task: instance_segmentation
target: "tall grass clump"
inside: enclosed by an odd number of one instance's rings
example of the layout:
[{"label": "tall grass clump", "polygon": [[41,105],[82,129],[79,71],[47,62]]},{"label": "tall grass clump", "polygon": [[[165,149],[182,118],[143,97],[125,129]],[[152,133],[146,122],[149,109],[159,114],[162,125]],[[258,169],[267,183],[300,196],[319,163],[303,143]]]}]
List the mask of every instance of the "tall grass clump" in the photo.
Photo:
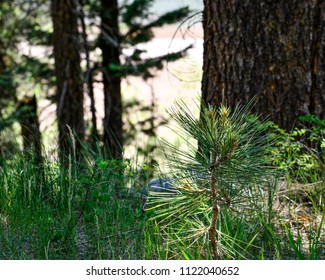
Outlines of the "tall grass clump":
[{"label": "tall grass clump", "polygon": [[249,113],[256,102],[253,100],[244,106],[238,106],[233,110],[224,105],[218,107],[202,104],[200,119],[196,119],[192,114],[190,109],[183,103],[179,103],[169,112],[171,117],[182,127],[182,131],[174,130],[180,137],[187,141],[187,150],[184,151],[166,141],[164,151],[173,182],[170,191],[150,193],[147,210],[153,212],[153,218],[159,224],[169,243],[173,244],[190,258],[194,256],[201,258],[224,259],[232,259],[251,258],[260,248],[264,227],[259,217],[265,218],[270,211],[267,207],[266,197],[272,190],[272,178],[275,174],[267,154],[268,149],[274,144],[274,135],[268,133],[268,126],[266,121],[257,121],[258,117]]},{"label": "tall grass clump", "polygon": [[[146,168],[138,163],[135,167],[130,160],[124,159],[119,160],[109,159],[100,146],[93,148],[84,143],[80,143],[81,150],[73,152],[67,156],[63,165],[54,155],[44,156],[43,162],[38,164],[22,153],[16,153],[4,160],[0,172],[0,259],[146,259],[148,250],[154,245],[154,228],[147,227],[147,219],[142,210],[141,190],[134,186],[144,185],[142,178]],[[158,258],[157,251],[152,249],[151,258]],[[73,137],[71,141],[79,141]]]}]

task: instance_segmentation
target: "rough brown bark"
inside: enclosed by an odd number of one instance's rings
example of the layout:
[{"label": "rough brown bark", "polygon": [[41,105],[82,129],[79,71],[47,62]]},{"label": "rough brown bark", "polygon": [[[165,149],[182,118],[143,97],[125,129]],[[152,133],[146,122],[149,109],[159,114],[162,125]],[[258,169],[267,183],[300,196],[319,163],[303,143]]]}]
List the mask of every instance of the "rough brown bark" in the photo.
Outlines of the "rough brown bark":
[{"label": "rough brown bark", "polygon": [[111,157],[116,159],[121,158],[123,148],[123,132],[122,111],[121,80],[120,75],[109,66],[114,65],[120,65],[120,55],[119,51],[120,38],[118,22],[118,0],[113,0],[109,1],[101,0],[101,6],[102,10],[101,15],[101,29],[100,46],[102,53],[102,67],[104,91],[104,109],[105,115],[103,124],[104,126],[104,143]]},{"label": "rough brown bark", "polygon": [[[79,139],[82,140],[85,132],[83,102],[84,98],[83,93],[83,88],[82,75],[80,65],[80,60],[78,30],[78,25],[76,7],[76,1],[70,0],[52,0],[52,14],[54,34],[53,38],[54,42],[55,73],[56,77],[57,95],[57,112],[59,135],[59,147],[61,154],[71,153],[71,144],[68,125],[74,131]],[[76,143],[77,150],[81,147]]]},{"label": "rough brown bark", "polygon": [[203,21],[204,35],[204,60],[202,86],[202,96],[205,101],[211,104],[225,102],[232,107],[240,102],[244,103],[257,94],[259,101],[255,110],[272,120],[284,128],[291,129],[300,115],[311,114],[323,119],[325,118],[325,0],[281,0],[277,1],[263,0],[204,0],[204,17]]}]

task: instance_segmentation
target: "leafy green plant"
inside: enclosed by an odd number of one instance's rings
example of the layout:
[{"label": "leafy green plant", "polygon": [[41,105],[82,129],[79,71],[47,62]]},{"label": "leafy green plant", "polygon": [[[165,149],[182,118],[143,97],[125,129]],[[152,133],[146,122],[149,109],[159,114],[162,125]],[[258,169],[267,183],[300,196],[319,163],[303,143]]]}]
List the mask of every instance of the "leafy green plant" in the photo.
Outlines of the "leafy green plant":
[{"label": "leafy green plant", "polygon": [[[251,236],[243,242],[247,245],[241,244],[240,237],[245,230],[255,228],[250,226],[250,219],[256,211],[263,211],[263,186],[274,173],[267,156],[266,151],[274,141],[272,134],[267,133],[268,126],[265,121],[257,121],[258,117],[249,113],[255,101],[253,100],[245,106],[237,106],[232,112],[225,104],[218,107],[202,104],[201,116],[198,121],[192,114],[190,109],[183,102],[179,103],[169,112],[171,117],[183,128],[182,132],[174,131],[182,138],[188,142],[187,150],[183,151],[166,141],[164,151],[172,176],[173,183],[171,192],[151,192],[147,210],[155,211],[153,218],[163,225],[162,229],[169,233],[172,229],[173,234],[166,234],[175,242],[188,243],[188,250],[192,244],[201,243],[210,248],[210,252],[205,252],[206,256],[210,255],[213,259],[234,258],[239,249],[249,248],[258,234],[256,228]],[[238,226],[243,224],[243,229],[233,230],[228,229],[230,219],[237,222]],[[196,143],[200,143],[198,151]]]},{"label": "leafy green plant", "polygon": [[305,115],[307,116],[303,116],[299,117],[299,120],[303,122],[305,126],[309,127],[307,137],[311,144],[312,142],[312,146],[321,151],[324,153],[325,145],[325,120],[322,120],[312,115]]},{"label": "leafy green plant", "polygon": [[274,133],[278,134],[278,140],[271,152],[273,164],[288,177],[292,179],[313,182],[319,180],[319,175],[324,172],[325,154],[325,121],[310,115],[298,118],[305,123],[296,126],[292,131],[288,132],[282,129],[273,123],[269,124]]}]

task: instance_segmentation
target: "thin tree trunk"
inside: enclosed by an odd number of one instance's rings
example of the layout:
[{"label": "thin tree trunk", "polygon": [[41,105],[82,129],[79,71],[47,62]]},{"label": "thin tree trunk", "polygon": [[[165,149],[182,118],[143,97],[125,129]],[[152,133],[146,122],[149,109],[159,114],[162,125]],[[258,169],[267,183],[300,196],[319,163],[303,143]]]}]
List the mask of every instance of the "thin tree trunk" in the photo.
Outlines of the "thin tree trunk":
[{"label": "thin tree trunk", "polygon": [[292,129],[299,115],[312,114],[320,118],[325,118],[325,59],[324,55],[325,45],[325,2],[321,0],[281,0],[277,1],[257,0],[204,0],[204,17],[203,21],[204,35],[204,60],[202,86],[202,96],[204,101],[211,104],[217,104],[224,102],[233,107],[240,102],[245,103],[257,94],[259,101],[255,110],[265,116],[269,116],[275,122],[283,128]]},{"label": "thin tree trunk", "polygon": [[119,65],[121,64],[119,56],[119,36],[120,38],[118,22],[118,0],[113,0],[109,1],[101,0],[102,9],[101,18],[101,29],[100,46],[102,53],[102,67],[104,91],[104,109],[105,115],[103,124],[104,126],[104,144],[108,151],[110,157],[118,159],[122,157],[123,145],[123,133],[122,110],[121,82],[121,78],[117,72],[112,69],[111,65]]},{"label": "thin tree trunk", "polygon": [[[96,108],[95,103],[95,99],[93,85],[93,74],[94,70],[92,69],[91,64],[89,52],[89,43],[88,45],[86,26],[84,18],[84,13],[82,12],[81,16],[80,14],[80,18],[82,29],[82,35],[85,54],[86,62],[86,72],[85,79],[87,90],[90,100],[91,122],[92,126],[91,131],[91,141],[97,141],[99,137],[97,126]],[[80,5],[83,6],[84,2],[80,0]]]},{"label": "thin tree trunk", "polygon": [[87,83],[88,91],[90,99],[91,118],[92,127],[91,132],[92,136],[92,140],[95,141],[99,140],[99,135],[97,125],[96,109],[95,104],[95,98],[93,84],[93,73],[94,73],[93,69],[90,69],[90,71],[89,75],[86,79]]}]

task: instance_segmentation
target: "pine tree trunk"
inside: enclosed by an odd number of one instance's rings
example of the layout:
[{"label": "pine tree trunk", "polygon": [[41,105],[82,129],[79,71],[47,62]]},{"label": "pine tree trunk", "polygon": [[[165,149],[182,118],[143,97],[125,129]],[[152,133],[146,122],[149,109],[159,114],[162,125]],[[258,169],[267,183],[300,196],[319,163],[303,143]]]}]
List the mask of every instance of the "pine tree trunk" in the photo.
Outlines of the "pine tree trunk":
[{"label": "pine tree trunk", "polygon": [[[79,50],[80,42],[78,36],[78,24],[77,17],[76,2],[72,0],[52,0],[52,14],[54,33],[53,39],[54,46],[55,69],[57,92],[57,112],[59,135],[59,148],[62,155],[72,152],[71,147],[72,149],[68,125],[73,130],[79,139],[83,141],[85,130],[84,119],[83,100],[84,102],[82,75],[80,65],[80,55]],[[77,154],[80,147],[78,141],[76,142]]]},{"label": "pine tree trunk", "polygon": [[[95,97],[93,84],[93,80],[94,68],[91,67],[90,51],[89,44],[87,36],[87,30],[84,15],[84,11],[82,11],[82,15],[80,17],[81,24],[82,30],[83,46],[85,54],[86,66],[85,83],[87,88],[87,92],[90,100],[91,124],[92,124],[91,129],[91,136],[90,140],[93,147],[96,147],[96,142],[98,141],[99,137],[97,126],[96,108],[95,101]],[[80,0],[79,1],[80,5],[82,6],[84,5],[84,1]]]},{"label": "pine tree trunk", "polygon": [[118,16],[119,13],[118,8],[118,0],[113,0],[109,1],[101,0],[101,6],[102,10],[101,17],[101,28],[100,47],[102,51],[102,67],[104,91],[104,110],[105,114],[104,121],[104,144],[108,151],[110,157],[118,159],[122,157],[123,137],[122,106],[121,87],[121,76],[113,69],[112,65],[120,65],[119,35]]},{"label": "pine tree trunk", "polygon": [[41,135],[37,111],[37,101],[35,95],[31,97],[26,97],[20,102],[18,107],[22,112],[21,116],[19,121],[21,126],[21,135],[23,139],[23,144],[24,154],[29,157],[32,156],[36,163],[41,164],[42,162],[42,146]]},{"label": "pine tree trunk", "polygon": [[277,1],[259,0],[204,0],[204,17],[203,21],[204,35],[204,60],[202,86],[202,92],[203,100],[211,104],[225,102],[232,107],[240,102],[244,103],[257,94],[259,101],[255,110],[274,121],[283,128],[292,129],[298,116],[312,114],[320,118],[325,119],[325,59],[324,55],[325,47],[325,0],[281,0]]}]

